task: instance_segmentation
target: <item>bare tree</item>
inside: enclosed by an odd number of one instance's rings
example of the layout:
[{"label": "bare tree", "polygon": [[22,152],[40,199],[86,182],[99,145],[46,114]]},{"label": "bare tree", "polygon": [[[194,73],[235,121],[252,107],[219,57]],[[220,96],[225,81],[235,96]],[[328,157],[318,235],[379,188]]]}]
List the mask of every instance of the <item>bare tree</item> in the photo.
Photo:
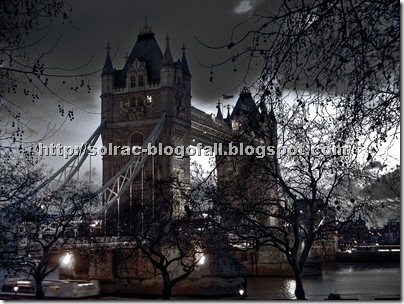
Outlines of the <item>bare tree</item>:
[{"label": "bare tree", "polygon": [[391,219],[397,219],[399,216],[401,208],[400,199],[400,192],[401,188],[400,181],[401,177],[399,164],[396,169],[383,174],[384,165],[382,168],[375,167],[375,164],[371,164],[367,169],[370,173],[369,181],[357,191],[357,195],[367,199],[368,200],[373,200],[377,205],[377,210],[369,221],[376,226],[380,225],[384,221]]},{"label": "bare tree", "polygon": [[[85,66],[72,67],[54,66],[47,64],[47,60],[59,42],[61,35],[52,42],[50,32],[58,22],[72,24],[71,16],[72,6],[65,0],[34,0],[30,1],[4,0],[0,4],[0,106],[2,117],[0,133],[0,147],[11,147],[26,151],[26,147],[20,143],[32,143],[39,138],[32,139],[29,135],[31,130],[28,124],[30,117],[26,117],[26,109],[20,102],[28,100],[35,102],[40,99],[40,95],[49,94],[58,102],[60,115],[70,120],[74,119],[73,109],[65,112],[63,104],[74,104],[70,101],[63,98],[59,88],[59,84],[66,84],[66,80],[73,79],[80,84],[70,89],[76,93],[80,90],[90,92],[91,88],[89,80],[94,71],[88,72],[83,71]],[[54,134],[58,129],[54,126],[46,130],[40,135],[42,139],[46,138]]]},{"label": "bare tree", "polygon": [[400,7],[398,1],[371,1],[361,0],[339,1],[317,0],[313,1],[283,0],[277,12],[256,13],[247,20],[234,27],[229,42],[218,46],[205,45],[212,49],[230,49],[230,55],[224,60],[205,65],[217,71],[221,65],[234,65],[239,70],[244,69],[244,76],[240,81],[245,83],[248,77],[255,79],[254,86],[262,103],[270,103],[275,108],[284,109],[285,104],[290,103],[300,106],[308,111],[326,111],[331,108],[334,114],[332,118],[344,122],[335,134],[336,138],[343,140],[354,135],[358,137],[366,136],[370,158],[379,152],[380,145],[390,140],[392,135],[398,134],[400,123],[400,19],[399,15]]},{"label": "bare tree", "polygon": [[190,204],[190,192],[189,185],[180,182],[177,178],[166,180],[158,180],[153,183],[153,190],[155,199],[153,203],[143,206],[139,212],[139,224],[133,235],[136,245],[136,249],[140,249],[142,254],[162,278],[163,284],[162,298],[166,300],[170,298],[172,289],[176,284],[190,276],[193,272],[204,254],[204,248],[203,241],[206,230],[199,230],[201,223],[193,217]]},{"label": "bare tree", "polygon": [[43,179],[46,169],[40,162],[38,158],[34,156],[34,152],[30,153],[27,152],[23,153],[19,153],[15,151],[4,150],[0,152],[0,204],[4,204],[12,200],[17,200],[27,194]]},{"label": "bare tree", "polygon": [[[4,178],[13,177],[12,183],[3,184],[1,207],[2,224],[5,228],[3,232],[3,245],[1,249],[0,265],[7,269],[34,279],[36,283],[36,296],[39,300],[45,296],[42,286],[42,281],[60,265],[59,259],[66,248],[70,249],[77,245],[77,235],[88,230],[91,213],[91,202],[95,200],[89,186],[71,181],[61,189],[55,190],[48,188],[30,196],[25,200],[20,200],[21,194],[28,193],[34,186],[44,181],[47,172],[42,168],[35,168],[35,164],[19,164],[12,175],[8,175],[10,170],[3,171]],[[14,166],[12,161],[8,166]],[[33,161],[29,157],[27,161]],[[22,168],[28,171],[19,170]],[[32,174],[30,178],[26,177]]]},{"label": "bare tree", "polygon": [[303,300],[305,296],[301,274],[310,251],[315,241],[325,238],[343,223],[361,214],[364,219],[376,210],[377,202],[358,194],[358,190],[369,181],[368,166],[379,152],[381,144],[394,140],[400,126],[399,19],[399,3],[394,1],[372,2],[362,0],[342,1],[285,1],[281,3],[278,13],[255,14],[233,28],[229,42],[220,46],[204,45],[212,49],[229,49],[230,57],[207,66],[213,70],[229,64],[246,69],[240,82],[246,84],[249,78],[253,79],[257,108],[246,118],[233,142],[275,148],[265,151],[263,156],[257,152],[249,157],[235,157],[235,166],[229,157],[223,157],[217,164],[217,170],[227,173],[228,180],[219,180],[216,191],[208,191],[216,200],[215,207],[223,219],[221,224],[228,231],[252,246],[272,246],[282,251],[295,273],[296,281],[295,296]]},{"label": "bare tree", "polygon": [[270,246],[280,251],[290,265],[295,275],[296,285],[295,296],[299,299],[306,299],[302,276],[305,264],[314,245],[319,242],[332,240],[337,230],[352,219],[359,217],[366,218],[376,210],[377,203],[357,194],[361,186],[369,179],[362,156],[363,151],[355,136],[345,140],[343,145],[333,142],[334,137],[338,130],[338,125],[325,113],[307,113],[303,115],[301,106],[291,105],[286,112],[271,110],[267,112],[254,109],[254,114],[246,117],[243,122],[250,120],[250,125],[245,125],[234,138],[233,145],[237,143],[252,146],[255,152],[248,155],[226,156],[217,157],[218,185],[211,184],[201,191],[205,196],[205,200],[212,202],[212,210],[216,217],[214,222],[230,234],[230,238],[237,248],[247,250],[263,248]]}]

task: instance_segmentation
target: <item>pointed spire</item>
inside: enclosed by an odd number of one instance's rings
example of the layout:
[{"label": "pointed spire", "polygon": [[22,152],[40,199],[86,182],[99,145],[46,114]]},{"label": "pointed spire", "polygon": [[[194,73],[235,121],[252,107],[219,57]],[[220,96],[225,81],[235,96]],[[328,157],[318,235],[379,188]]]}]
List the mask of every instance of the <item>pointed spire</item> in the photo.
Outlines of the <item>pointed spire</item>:
[{"label": "pointed spire", "polygon": [[191,75],[186,58],[185,53],[186,47],[185,49],[185,44],[183,44],[182,51],[183,51],[181,63],[183,74],[183,75],[190,76],[191,76]]},{"label": "pointed spire", "polygon": [[145,16],[145,23],[143,27],[141,28],[139,28],[139,35],[149,34],[153,32],[152,30],[152,26],[147,23],[147,16]]},{"label": "pointed spire", "polygon": [[169,46],[169,39],[170,39],[168,34],[167,32],[166,41],[166,46],[164,54],[162,61],[162,65],[173,65],[173,61],[171,53]]},{"label": "pointed spire", "polygon": [[221,110],[221,104],[219,99],[216,107],[217,109],[217,113],[216,118],[219,120],[223,120],[223,116]]},{"label": "pointed spire", "polygon": [[113,74],[113,69],[112,62],[110,56],[110,52],[109,54],[110,46],[108,42],[106,49],[107,49],[107,54],[104,65],[101,76],[107,74]]},{"label": "pointed spire", "polygon": [[228,104],[227,107],[228,112],[227,113],[227,117],[226,119],[229,123],[231,119],[230,110],[230,104]]}]

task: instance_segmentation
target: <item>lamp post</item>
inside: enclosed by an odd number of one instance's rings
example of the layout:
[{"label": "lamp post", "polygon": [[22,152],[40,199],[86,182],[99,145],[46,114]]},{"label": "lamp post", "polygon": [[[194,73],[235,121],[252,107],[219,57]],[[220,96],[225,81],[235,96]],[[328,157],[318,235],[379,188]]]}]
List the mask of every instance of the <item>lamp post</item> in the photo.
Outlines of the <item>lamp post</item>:
[{"label": "lamp post", "polygon": [[239,291],[240,297],[242,301],[243,299],[244,289],[242,288],[240,288]]},{"label": "lamp post", "polygon": [[71,253],[67,252],[61,259],[61,263],[63,266],[67,266],[71,265],[73,259],[73,255]]},{"label": "lamp post", "polygon": [[17,294],[19,287],[18,286],[14,286],[15,298],[17,298]]}]

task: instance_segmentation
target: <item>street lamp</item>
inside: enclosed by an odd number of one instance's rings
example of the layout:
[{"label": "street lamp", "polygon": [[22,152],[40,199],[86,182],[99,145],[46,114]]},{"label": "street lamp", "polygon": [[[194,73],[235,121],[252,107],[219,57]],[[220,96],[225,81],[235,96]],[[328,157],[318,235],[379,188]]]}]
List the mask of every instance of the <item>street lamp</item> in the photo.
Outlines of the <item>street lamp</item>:
[{"label": "street lamp", "polygon": [[243,299],[244,289],[242,288],[239,289],[239,293],[240,295],[242,301]]},{"label": "street lamp", "polygon": [[73,255],[71,253],[67,252],[61,259],[61,263],[63,266],[67,266],[71,265],[73,259]]},{"label": "street lamp", "polygon": [[17,298],[17,294],[19,287],[18,286],[14,286],[15,298]]},{"label": "street lamp", "polygon": [[201,255],[203,256],[199,259],[198,263],[199,265],[203,265],[205,262],[205,256]]}]

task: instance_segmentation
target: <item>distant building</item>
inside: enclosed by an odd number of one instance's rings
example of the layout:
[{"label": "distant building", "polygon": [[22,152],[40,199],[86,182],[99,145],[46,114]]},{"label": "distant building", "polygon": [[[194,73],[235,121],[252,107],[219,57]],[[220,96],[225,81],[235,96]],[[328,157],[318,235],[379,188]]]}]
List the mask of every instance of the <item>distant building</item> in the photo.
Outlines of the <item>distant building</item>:
[{"label": "distant building", "polygon": [[342,229],[339,230],[338,235],[338,246],[340,250],[344,251],[358,245],[367,244],[369,239],[368,233],[368,229],[366,223],[363,219],[360,218],[343,225]]},{"label": "distant building", "polygon": [[400,221],[396,220],[389,220],[388,222],[383,225],[383,227],[377,228],[373,228],[373,227],[369,229],[369,243],[374,243],[390,245],[395,245],[400,244],[401,232],[401,225]]},{"label": "distant building", "polygon": [[354,220],[347,224],[339,231],[338,236],[338,245],[339,249],[343,251],[351,249],[360,246],[394,245],[399,245],[401,236],[400,229],[400,221],[395,220],[391,220],[384,224],[383,227],[375,228],[374,227],[368,228],[365,221],[360,218],[358,220]]}]

